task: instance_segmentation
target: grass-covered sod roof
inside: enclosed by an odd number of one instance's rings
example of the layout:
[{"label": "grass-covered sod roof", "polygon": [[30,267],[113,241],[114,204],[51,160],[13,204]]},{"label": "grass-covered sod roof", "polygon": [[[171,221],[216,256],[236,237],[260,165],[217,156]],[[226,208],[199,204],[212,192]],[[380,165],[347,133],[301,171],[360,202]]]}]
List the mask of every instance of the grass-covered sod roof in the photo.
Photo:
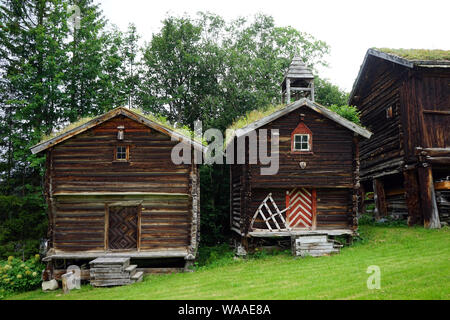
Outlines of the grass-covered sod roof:
[{"label": "grass-covered sod roof", "polygon": [[428,49],[408,49],[376,48],[372,48],[378,51],[397,56],[408,60],[415,61],[450,61],[450,50]]},{"label": "grass-covered sod roof", "polygon": [[[233,130],[237,130],[242,128],[254,122],[262,119],[271,114],[288,106],[285,104],[280,104],[278,105],[270,105],[264,108],[252,110],[248,112],[244,115],[236,119],[227,129]],[[359,117],[359,113],[356,107],[348,106],[338,106],[334,105],[329,107],[322,106],[353,122],[356,124],[361,125]],[[319,105],[316,101],[315,103]]]},{"label": "grass-covered sod roof", "polygon": [[[141,116],[167,129],[181,134],[187,137],[190,137],[199,142],[205,145],[206,142],[194,136],[194,132],[190,128],[186,126],[177,126],[169,122],[165,117],[153,114],[142,109],[138,108],[133,108],[129,109],[126,109]],[[53,132],[47,135],[43,135],[39,143],[42,143],[49,140],[64,134],[85,124],[97,118],[96,117],[90,116],[86,116],[81,118],[76,121],[66,125],[61,129]]]}]

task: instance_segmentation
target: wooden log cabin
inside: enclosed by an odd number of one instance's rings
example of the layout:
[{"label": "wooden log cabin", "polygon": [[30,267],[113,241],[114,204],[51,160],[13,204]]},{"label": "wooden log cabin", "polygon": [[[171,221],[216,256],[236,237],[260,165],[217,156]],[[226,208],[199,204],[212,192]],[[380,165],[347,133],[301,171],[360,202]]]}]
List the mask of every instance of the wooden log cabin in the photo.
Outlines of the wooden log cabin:
[{"label": "wooden log cabin", "polygon": [[425,227],[440,228],[441,222],[450,223],[450,51],[435,50],[393,49],[368,49],[350,95],[349,104],[357,106],[361,112],[361,123],[375,134],[372,139],[360,141],[360,171],[362,200],[366,192],[374,191],[375,217],[380,218],[390,215],[401,217],[407,217],[409,225],[423,224]]},{"label": "wooden log cabin", "polygon": [[[175,165],[171,159],[171,149],[181,141],[189,145],[188,150],[204,151],[202,144],[151,118],[124,108],[120,107],[57,136],[31,147],[33,153],[46,152],[45,194],[48,206],[50,248],[45,257],[51,277],[58,278],[69,264],[84,265],[98,257],[129,257],[140,267],[158,267],[149,270],[161,272],[184,268],[195,260],[199,238],[200,200],[199,175],[196,163]],[[87,278],[89,269],[81,272]]]},{"label": "wooden log cabin", "polygon": [[[247,250],[267,241],[272,242],[303,235],[353,236],[357,228],[357,209],[356,188],[359,184],[358,145],[359,138],[370,138],[372,133],[313,101],[304,97],[236,130],[227,144],[227,153],[233,148],[235,159],[238,152],[239,139],[245,139],[245,162],[232,164],[230,168],[230,223],[238,248]],[[261,169],[268,166],[261,162],[261,158],[255,159],[250,156],[249,136],[254,132],[256,138],[265,133],[262,129],[267,129],[267,150],[270,150],[271,142],[277,135],[279,142],[279,171],[272,175],[262,174]],[[288,95],[286,101],[290,103],[292,88],[288,86],[300,82],[300,86],[311,89],[311,85],[306,85],[297,79],[291,79],[287,85],[283,84],[283,92]],[[288,71],[287,76],[300,77],[304,80],[314,81],[308,74],[294,75]],[[259,142],[255,154],[260,154],[261,145]],[[304,95],[310,95],[312,90],[308,90]]]}]

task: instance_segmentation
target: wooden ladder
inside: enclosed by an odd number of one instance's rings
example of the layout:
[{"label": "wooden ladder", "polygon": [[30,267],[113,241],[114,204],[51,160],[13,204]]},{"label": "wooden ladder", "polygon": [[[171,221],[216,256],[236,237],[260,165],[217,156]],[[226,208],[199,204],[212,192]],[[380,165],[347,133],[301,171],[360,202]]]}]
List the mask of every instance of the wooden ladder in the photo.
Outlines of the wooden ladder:
[{"label": "wooden ladder", "polygon": [[[287,224],[285,218],[283,217],[283,213],[288,210],[291,206],[287,207],[287,208],[280,211],[278,207],[272,197],[272,193],[269,193],[259,206],[254,215],[251,221],[249,230],[252,230],[255,222],[259,215],[265,223],[269,231],[290,231],[291,229]],[[275,212],[272,212],[268,203],[269,200],[272,205]],[[273,228],[270,222],[273,222],[274,226]],[[281,221],[278,224],[277,218]]]}]

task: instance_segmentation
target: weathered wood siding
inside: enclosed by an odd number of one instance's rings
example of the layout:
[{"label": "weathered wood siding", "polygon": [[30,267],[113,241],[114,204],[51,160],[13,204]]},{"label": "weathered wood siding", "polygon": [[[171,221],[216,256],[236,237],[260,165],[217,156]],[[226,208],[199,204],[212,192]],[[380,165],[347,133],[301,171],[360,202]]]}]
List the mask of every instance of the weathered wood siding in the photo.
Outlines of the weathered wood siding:
[{"label": "weathered wood siding", "polygon": [[241,232],[241,204],[243,200],[243,177],[242,173],[243,165],[231,165],[230,168],[230,223],[231,227]]},{"label": "weathered wood siding", "polygon": [[[250,164],[251,188],[292,188],[300,186],[322,188],[332,186],[336,188],[353,188],[353,132],[343,127],[331,120],[304,106],[260,128],[267,130],[269,136],[268,149],[270,151],[270,129],[279,129],[279,172],[275,175],[261,175],[261,164]],[[304,122],[312,132],[312,154],[296,154],[291,152],[291,134],[300,122],[300,113],[305,115]],[[301,161],[306,162],[306,169],[301,169],[299,165]]]},{"label": "weathered wood siding", "polygon": [[[357,100],[357,106],[361,113],[361,122],[363,126],[368,128],[374,135],[369,139],[364,139],[360,141],[360,172],[361,180],[371,179],[387,171],[399,171],[404,161],[403,139],[400,103],[401,99],[400,95],[406,72],[403,68],[396,65],[390,62],[380,62],[375,69],[370,79],[366,85],[368,87],[366,93]],[[387,113],[390,107],[392,111],[392,117],[388,118]]]},{"label": "weathered wood siding", "polygon": [[[171,160],[171,149],[177,142],[171,140],[169,136],[150,129],[146,126],[122,116],[115,118],[74,137],[54,147],[52,152],[53,162],[53,193],[105,192],[149,192],[172,193],[188,193],[189,175],[190,165],[174,165]],[[117,145],[130,145],[130,162],[114,161],[114,152]],[[125,126],[125,141],[117,141],[117,128],[120,124]]]},{"label": "weathered wood siding", "polygon": [[95,251],[108,250],[108,245],[106,240],[108,230],[107,226],[108,212],[108,205],[113,205],[119,202],[135,202],[140,203],[141,209],[139,219],[138,233],[140,237],[138,241],[139,245],[138,249],[142,250],[186,249],[190,242],[191,213],[189,211],[189,202],[187,196],[156,196],[58,196],[55,201],[56,209],[54,235],[54,249],[64,251],[84,251],[91,250]]},{"label": "weathered wood siding", "polygon": [[[353,213],[353,202],[355,174],[355,154],[357,149],[354,144],[354,133],[331,120],[304,106],[260,128],[268,131],[268,150],[270,150],[270,129],[279,129],[279,172],[274,175],[261,175],[260,169],[266,165],[257,164],[231,165],[231,172],[233,186],[231,197],[240,193],[241,225],[241,233],[247,233],[252,218],[261,202],[270,192],[280,210],[286,209],[286,192],[298,187],[315,188],[317,196],[316,229],[337,229],[354,228]],[[312,132],[312,153],[300,154],[291,152],[291,134],[300,122],[300,114],[304,114],[304,122]],[[267,229],[265,224],[259,217],[254,224],[254,228]],[[306,162],[306,169],[301,169],[299,165],[301,161]],[[248,142],[246,148],[247,153],[246,157],[248,161]],[[239,176],[242,182],[238,184]],[[233,209],[236,204],[232,203]]]},{"label": "weathered wood siding", "polygon": [[450,146],[450,135],[448,131],[450,127],[450,93],[450,70],[440,69],[424,68],[419,70],[414,71],[408,81],[403,84],[402,91],[402,114],[404,115],[403,124],[405,135],[404,133],[405,157],[407,162],[413,162],[417,161],[415,150],[416,147],[431,148],[444,148]]},{"label": "weathered wood siding", "polygon": [[[334,188],[316,188],[317,199],[316,216],[317,229],[341,229],[353,227],[352,214],[352,209],[353,205],[352,200],[352,189]],[[257,188],[252,190],[252,197],[249,209],[250,215],[246,218],[252,218],[258,207],[267,195],[271,192],[273,198],[280,210],[286,209],[286,190],[274,189],[263,189]],[[259,216],[254,223],[254,228],[265,229],[267,228],[265,224]],[[284,212],[283,216],[286,220],[286,215]],[[249,222],[246,224],[248,226]]]},{"label": "weathered wood siding", "polygon": [[[379,217],[384,215],[383,211],[393,216],[400,217],[408,216],[409,225],[421,224],[435,226],[438,222],[429,224],[429,214],[433,211],[433,217],[437,217],[436,206],[433,197],[433,177],[442,179],[450,174],[449,158],[445,156],[437,157],[429,157],[417,148],[448,148],[450,144],[450,135],[447,130],[450,126],[450,70],[436,65],[429,67],[414,65],[412,68],[374,57],[368,57],[365,66],[364,81],[359,84],[358,89],[351,98],[351,103],[356,104],[361,112],[361,123],[374,133],[373,137],[360,143],[361,180],[365,182],[365,186],[369,191],[373,185],[382,186],[378,191],[375,215]],[[405,189],[399,193],[395,189]],[[393,117],[388,116],[391,112]]]},{"label": "weathered wood siding", "polygon": [[[190,238],[192,214],[192,197],[189,197],[190,187],[190,176],[192,165],[174,165],[171,160],[171,149],[177,142],[171,141],[169,136],[162,134],[126,117],[118,116],[81,134],[77,135],[54,147],[49,153],[48,192],[53,220],[53,246],[56,250],[65,251],[107,250],[107,223],[108,205],[120,203],[138,202],[140,207],[138,250],[152,250],[185,249],[190,245]],[[130,145],[129,162],[114,162],[114,153],[117,145]],[[117,141],[117,128],[120,124],[125,127],[125,140]],[[142,192],[157,194],[153,195],[135,195]]]}]

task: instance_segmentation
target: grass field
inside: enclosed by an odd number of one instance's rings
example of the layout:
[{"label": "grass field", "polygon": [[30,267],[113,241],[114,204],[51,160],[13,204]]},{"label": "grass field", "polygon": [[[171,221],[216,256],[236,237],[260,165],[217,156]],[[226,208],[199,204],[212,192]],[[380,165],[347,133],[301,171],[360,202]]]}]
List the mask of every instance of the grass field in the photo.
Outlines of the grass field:
[{"label": "grass field", "polygon": [[[450,246],[449,227],[438,230],[427,230],[420,228],[360,226],[360,232],[363,240],[355,242],[353,246],[344,248],[338,255],[315,258],[295,258],[286,253],[264,256],[257,259],[233,260],[229,255],[191,273],[146,276],[143,282],[128,286],[112,288],[96,288],[86,285],[65,295],[60,291],[45,293],[40,290],[17,294],[8,299],[173,299],[450,299]],[[368,290],[366,283],[369,276],[366,272],[370,265],[378,265],[381,270],[381,289]]]}]

